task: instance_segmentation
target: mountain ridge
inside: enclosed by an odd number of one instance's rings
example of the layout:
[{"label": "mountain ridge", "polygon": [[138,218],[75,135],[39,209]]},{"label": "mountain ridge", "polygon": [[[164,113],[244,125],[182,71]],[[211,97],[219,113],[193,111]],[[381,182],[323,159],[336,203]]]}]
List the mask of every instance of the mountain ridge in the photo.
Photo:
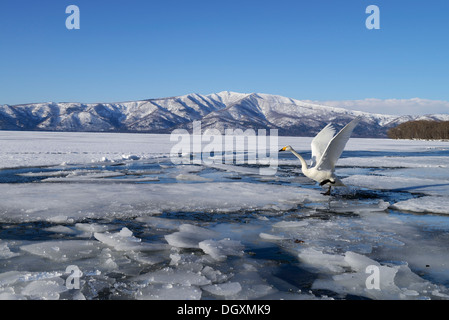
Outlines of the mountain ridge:
[{"label": "mountain ridge", "polygon": [[406,121],[422,119],[437,120],[449,120],[449,114],[442,114],[419,116],[399,116],[371,113],[321,105],[276,95],[260,93],[240,93],[229,91],[224,91],[205,95],[194,93],[181,96],[111,103],[51,102],[11,105],[0,105],[0,130],[43,131],[110,132],[170,133],[175,129],[191,129],[193,121],[201,121],[202,130],[217,129],[223,133],[227,129],[278,129],[280,136],[313,136],[328,123],[332,122],[338,129],[357,116],[362,116],[361,123],[354,132],[354,137],[385,138],[388,129]]}]

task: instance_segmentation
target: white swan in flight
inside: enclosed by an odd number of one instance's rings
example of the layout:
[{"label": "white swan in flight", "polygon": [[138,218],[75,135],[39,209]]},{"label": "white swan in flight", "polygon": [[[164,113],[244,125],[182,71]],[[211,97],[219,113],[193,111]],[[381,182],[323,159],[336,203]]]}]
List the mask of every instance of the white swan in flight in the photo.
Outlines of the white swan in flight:
[{"label": "white swan in flight", "polygon": [[323,195],[330,195],[332,185],[333,186],[345,186],[339,178],[335,174],[335,165],[342,153],[354,129],[360,121],[362,117],[357,117],[344,127],[339,133],[335,135],[336,130],[330,123],[320,131],[312,141],[311,146],[312,155],[310,168],[308,167],[306,161],[290,146],[286,146],[279,151],[291,151],[301,162],[303,174],[307,177],[318,182],[321,186],[328,185],[330,189]]}]

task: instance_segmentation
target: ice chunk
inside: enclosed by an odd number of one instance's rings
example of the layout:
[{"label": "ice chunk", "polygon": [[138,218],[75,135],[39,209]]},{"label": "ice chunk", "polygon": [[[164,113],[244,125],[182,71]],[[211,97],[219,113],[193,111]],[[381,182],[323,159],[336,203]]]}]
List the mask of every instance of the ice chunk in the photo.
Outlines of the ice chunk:
[{"label": "ice chunk", "polygon": [[429,213],[449,214],[449,203],[447,197],[433,196],[425,196],[423,197],[410,199],[405,201],[401,201],[396,203],[391,206],[391,208],[399,210],[416,212]]},{"label": "ice chunk", "polygon": [[199,248],[199,243],[204,240],[213,238],[219,235],[217,232],[200,227],[188,224],[184,224],[179,227],[179,231],[165,236],[166,241],[172,246],[182,248]]},{"label": "ice chunk", "polygon": [[9,247],[7,243],[8,242],[2,241],[0,238],[0,259],[7,259],[21,255],[18,253],[12,252]]},{"label": "ice chunk", "polygon": [[265,240],[267,240],[280,241],[289,239],[289,238],[282,236],[270,234],[262,232],[262,233],[259,234],[259,237]]},{"label": "ice chunk", "polygon": [[88,237],[88,238],[92,237],[94,233],[99,232],[99,233],[107,231],[111,229],[113,227],[106,225],[94,223],[75,223],[74,228],[78,231],[80,231],[79,237]]},{"label": "ice chunk", "polygon": [[[133,235],[132,231],[125,227],[123,228],[122,228],[118,234],[119,236],[123,238],[128,238],[126,237],[130,238],[134,236]],[[140,242],[140,239],[135,238],[136,241]],[[133,238],[132,240],[134,240]]]},{"label": "ice chunk", "polygon": [[15,283],[21,279],[23,277],[29,273],[25,272],[13,271],[8,271],[6,272],[0,273],[0,287],[2,287],[14,284]]},{"label": "ice chunk", "polygon": [[201,286],[211,284],[211,281],[199,272],[195,272],[188,270],[179,269],[177,268],[165,267],[165,268],[152,272],[147,273],[141,275],[136,278],[140,283],[149,284],[159,283],[160,284],[177,284],[185,286]]},{"label": "ice chunk", "polygon": [[[66,215],[60,214],[62,215],[57,215],[49,217],[46,219],[49,223],[50,222],[58,224],[65,224],[63,223],[71,224],[75,222],[75,220],[73,217]],[[38,212],[38,210],[35,211]]]},{"label": "ice chunk", "polygon": [[40,280],[32,282],[25,286],[21,292],[21,294],[29,297],[35,299],[52,300],[56,300],[60,298],[60,293],[67,291],[68,289],[64,284],[64,280],[60,278],[56,278],[51,280]]},{"label": "ice chunk", "polygon": [[363,255],[348,251],[348,252],[345,253],[344,260],[352,269],[353,270],[358,272],[362,271],[365,272],[367,266],[373,265],[379,267],[380,265],[379,263]]},{"label": "ice chunk", "polygon": [[139,156],[132,154],[123,154],[122,157],[123,160],[139,160],[140,158]]},{"label": "ice chunk", "polygon": [[216,270],[209,266],[205,266],[201,272],[202,274],[214,283],[219,283],[224,282],[234,275],[231,273],[224,273],[218,270]]},{"label": "ice chunk", "polygon": [[160,229],[177,230],[182,223],[180,221],[176,220],[169,219],[156,217],[152,216],[142,216],[144,217],[139,217],[135,220],[143,223],[147,226],[154,227],[152,228]]},{"label": "ice chunk", "polygon": [[112,247],[116,250],[121,251],[155,251],[164,250],[169,248],[168,246],[162,243],[146,243],[141,241],[141,239],[134,237],[132,231],[125,227],[117,233],[111,233],[107,232],[103,233],[97,232],[94,233],[94,237],[101,242],[107,245]]},{"label": "ice chunk", "polygon": [[214,295],[219,296],[230,296],[234,295],[238,293],[242,290],[240,283],[236,282],[226,282],[228,283],[215,284],[204,286],[203,285],[202,289]]},{"label": "ice chunk", "polygon": [[307,226],[309,223],[306,221],[281,221],[274,224],[273,223],[273,227],[278,228],[297,228]]},{"label": "ice chunk", "polygon": [[223,239],[218,241],[212,240],[206,240],[199,242],[199,246],[205,253],[210,255],[214,260],[221,261],[225,260],[229,255],[238,256],[243,255],[243,250],[244,248],[240,241],[236,241],[228,239]]},{"label": "ice chunk", "polygon": [[55,233],[62,234],[72,235],[77,234],[77,231],[65,226],[57,225],[59,226],[54,226],[43,229],[46,231]]},{"label": "ice chunk", "polygon": [[349,267],[349,264],[345,260],[343,256],[323,253],[322,251],[312,248],[307,248],[300,250],[298,255],[299,259],[306,267],[323,272],[332,273],[339,273],[344,272],[345,268]]},{"label": "ice chunk", "polygon": [[[205,262],[206,263],[212,262],[211,261],[208,256],[198,254],[194,252],[186,253],[179,253],[175,252],[177,253],[170,254],[170,266],[175,266],[178,270],[182,270],[191,272],[195,273],[199,273],[203,270]],[[178,251],[176,247],[174,251]]]},{"label": "ice chunk", "polygon": [[167,257],[164,251],[160,251],[156,252],[151,250],[147,251],[130,251],[126,252],[126,256],[138,262],[143,264],[150,265],[156,264],[161,262],[167,260]]},{"label": "ice chunk", "polygon": [[11,288],[5,288],[7,289],[2,292],[0,292],[0,301],[3,300],[25,300],[27,299],[23,296],[18,294],[15,294],[13,289]]},{"label": "ice chunk", "polygon": [[136,295],[136,299],[141,300],[197,300],[201,299],[202,293],[201,289],[197,287],[193,286],[187,286],[176,284],[153,284],[143,288],[138,291]]},{"label": "ice chunk", "polygon": [[100,250],[98,245],[94,241],[80,240],[65,240],[55,241],[47,241],[34,243],[21,246],[20,249],[29,253],[51,259],[57,261],[70,261],[78,259],[83,259],[93,257],[99,254]]},{"label": "ice chunk", "polygon": [[104,270],[113,270],[118,269],[118,264],[111,258],[107,258],[99,267]]}]

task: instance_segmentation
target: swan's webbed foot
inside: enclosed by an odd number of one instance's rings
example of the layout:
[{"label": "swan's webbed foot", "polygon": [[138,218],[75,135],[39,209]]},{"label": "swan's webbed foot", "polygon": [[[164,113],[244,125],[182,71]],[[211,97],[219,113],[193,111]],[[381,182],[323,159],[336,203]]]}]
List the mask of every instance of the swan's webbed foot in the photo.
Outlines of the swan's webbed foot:
[{"label": "swan's webbed foot", "polygon": [[328,196],[331,195],[331,186],[329,186],[329,188],[327,192],[321,194]]}]

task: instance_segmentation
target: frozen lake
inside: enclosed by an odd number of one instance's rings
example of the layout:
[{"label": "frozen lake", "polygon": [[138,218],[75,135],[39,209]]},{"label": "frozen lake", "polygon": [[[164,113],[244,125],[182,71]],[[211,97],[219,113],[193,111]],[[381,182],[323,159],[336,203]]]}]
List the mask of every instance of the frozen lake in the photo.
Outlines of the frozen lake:
[{"label": "frozen lake", "polygon": [[[449,299],[449,142],[399,141],[376,139],[351,139],[337,165],[337,173],[348,187],[340,188],[330,197],[322,195],[323,190],[302,175],[299,161],[291,154],[279,154],[277,174],[270,176],[260,175],[259,165],[238,164],[173,164],[169,156],[173,143],[168,135],[88,133],[12,132],[0,131],[0,299]],[[279,146],[290,145],[309,160],[311,138],[279,137]]]}]

